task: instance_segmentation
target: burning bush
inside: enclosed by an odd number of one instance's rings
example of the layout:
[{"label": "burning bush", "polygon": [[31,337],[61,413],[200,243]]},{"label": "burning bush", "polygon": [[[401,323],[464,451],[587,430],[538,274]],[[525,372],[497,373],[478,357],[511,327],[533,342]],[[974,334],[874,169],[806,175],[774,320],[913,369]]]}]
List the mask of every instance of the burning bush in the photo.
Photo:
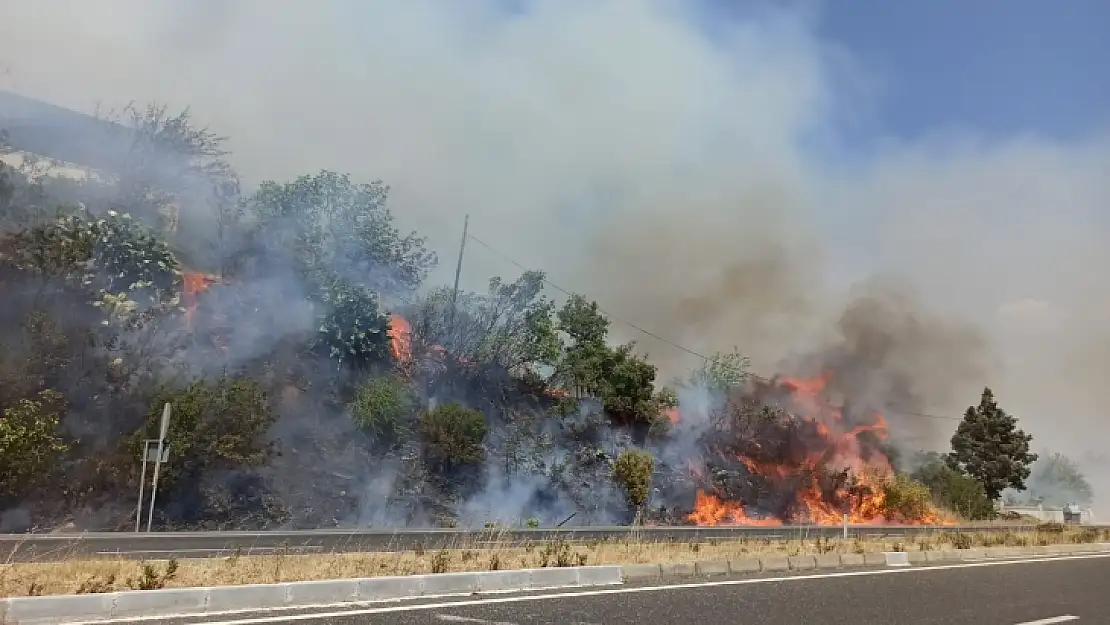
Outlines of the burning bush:
[{"label": "burning bush", "polygon": [[715,420],[713,429],[706,435],[707,467],[693,469],[704,489],[698,493],[689,520],[699,525],[805,523],[840,524],[846,515],[852,523],[936,523],[940,521],[925,489],[895,474],[884,445],[887,436],[886,421],[878,411],[863,409],[846,410],[829,405],[825,393],[832,378],[828,373],[813,379],[785,378],[754,382],[733,395]]}]

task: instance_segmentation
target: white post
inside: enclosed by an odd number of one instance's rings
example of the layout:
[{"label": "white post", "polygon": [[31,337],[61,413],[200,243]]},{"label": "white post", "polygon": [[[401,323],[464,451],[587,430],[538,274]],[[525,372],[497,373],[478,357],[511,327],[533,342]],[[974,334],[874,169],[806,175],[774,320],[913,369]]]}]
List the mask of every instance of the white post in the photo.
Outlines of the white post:
[{"label": "white post", "polygon": [[151,503],[148,512],[147,532],[151,532],[160,470],[160,466],[165,446],[165,440],[168,433],[169,422],[171,411],[171,406],[168,402],[164,408],[160,426],[160,435],[158,441],[158,447],[153,476]]},{"label": "white post", "polygon": [[141,459],[141,465],[142,465],[136,512],[136,521],[135,532],[141,531],[141,515],[144,492],[147,461],[149,453],[149,440],[144,440]]},{"label": "white post", "polygon": [[848,540],[849,528],[849,516],[846,512],[843,516],[843,533],[842,535],[844,540]]}]

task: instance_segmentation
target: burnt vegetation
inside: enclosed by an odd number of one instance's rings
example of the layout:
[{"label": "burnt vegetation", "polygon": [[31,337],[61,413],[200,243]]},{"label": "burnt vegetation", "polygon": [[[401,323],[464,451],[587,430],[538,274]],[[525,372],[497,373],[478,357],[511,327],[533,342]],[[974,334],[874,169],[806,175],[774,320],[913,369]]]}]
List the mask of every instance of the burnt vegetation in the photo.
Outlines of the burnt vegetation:
[{"label": "burnt vegetation", "polygon": [[[636,344],[612,345],[609,320],[596,303],[578,294],[557,302],[544,295],[544,273],[529,271],[513,279],[491,278],[486,292],[461,292],[425,283],[438,259],[419,234],[398,231],[387,203],[389,187],[326,171],[242,191],[220,136],[193,125],[187,113],[130,108],[109,123],[112,164],[84,181],[44,175],[27,167],[0,167],[0,530],[129,529],[136,509],[143,441],[156,436],[163,405],[172,405],[168,458],[160,478],[155,526],[164,529],[247,529],[421,525],[547,525],[644,521],[681,523],[836,522],[846,513],[871,522],[933,522],[948,514],[978,519],[994,514],[989,495],[1022,486],[1032,461],[1028,439],[987,393],[953,438],[954,454],[913,462],[914,474],[897,476],[883,416],[870,407],[832,406],[827,394],[785,380],[755,380],[739,352],[718,354],[687,379],[664,385]],[[984,441],[997,424],[1005,425],[1007,441]],[[142,587],[163,583],[153,571]]]}]

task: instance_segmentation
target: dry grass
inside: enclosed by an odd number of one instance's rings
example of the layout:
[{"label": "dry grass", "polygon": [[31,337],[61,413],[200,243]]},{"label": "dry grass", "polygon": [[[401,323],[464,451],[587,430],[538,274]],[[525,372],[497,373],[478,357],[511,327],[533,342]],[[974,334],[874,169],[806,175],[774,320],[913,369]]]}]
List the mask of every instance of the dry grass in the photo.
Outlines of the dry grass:
[{"label": "dry grass", "polygon": [[62,561],[0,564],[0,596],[15,596],[102,592],[135,589],[265,583],[461,571],[705,560],[722,560],[762,556],[914,550],[935,550],[989,546],[1025,546],[1110,540],[1107,529],[1075,529],[1046,525],[1037,530],[1019,533],[954,534],[945,532],[902,539],[825,539],[704,541],[695,543],[624,541],[604,541],[573,544],[561,541],[529,545],[489,542],[438,551],[415,551],[368,553],[236,555],[220,558],[141,562],[121,559],[90,559],[86,556]]}]

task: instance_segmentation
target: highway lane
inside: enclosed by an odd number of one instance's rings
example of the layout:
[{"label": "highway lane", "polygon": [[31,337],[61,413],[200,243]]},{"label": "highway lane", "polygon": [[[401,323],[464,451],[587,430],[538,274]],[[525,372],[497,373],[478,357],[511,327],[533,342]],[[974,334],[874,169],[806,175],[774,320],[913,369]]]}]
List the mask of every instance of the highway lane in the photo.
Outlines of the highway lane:
[{"label": "highway lane", "polygon": [[681,584],[590,589],[524,595],[490,595],[471,598],[448,598],[406,605],[384,605],[318,612],[278,613],[146,620],[141,622],[177,625],[419,625],[452,623],[498,625],[680,625],[730,623],[752,623],[786,625],[1046,625],[1069,622],[1096,624],[1110,624],[1110,597],[1105,580],[1110,579],[1110,556],[1078,556],[1050,560],[978,563],[739,579]]},{"label": "highway lane", "polygon": [[[277,551],[292,553],[340,552],[374,552],[419,549],[438,549],[461,545],[477,549],[484,544],[537,543],[558,540],[577,542],[620,540],[632,537],[648,542],[676,541],[685,543],[738,538],[764,538],[768,539],[838,537],[844,534],[843,526],[715,527],[583,527],[551,529],[471,530],[447,529],[384,530],[325,530],[246,532],[157,532],[149,533],[111,532],[74,534],[0,535],[0,562],[56,560],[82,555],[107,555],[143,559],[227,556],[236,553],[269,553]],[[999,532],[1030,530],[1032,526],[1026,524],[958,527],[908,526],[849,526],[848,535],[864,537],[899,537],[940,531]]]}]

